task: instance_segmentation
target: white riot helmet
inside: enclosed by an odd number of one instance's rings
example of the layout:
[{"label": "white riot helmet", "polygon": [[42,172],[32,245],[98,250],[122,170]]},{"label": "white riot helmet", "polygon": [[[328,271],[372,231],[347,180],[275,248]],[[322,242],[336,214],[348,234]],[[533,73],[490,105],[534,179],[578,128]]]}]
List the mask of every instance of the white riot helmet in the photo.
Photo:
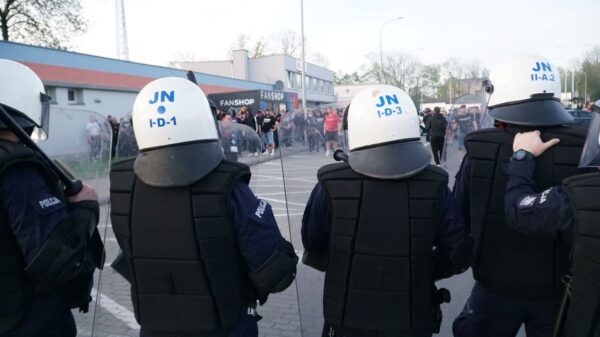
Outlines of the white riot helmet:
[{"label": "white riot helmet", "polygon": [[572,123],[573,119],[566,111],[560,101],[561,86],[560,81],[560,76],[555,65],[545,58],[538,56],[523,56],[512,60],[497,67],[492,70],[488,80],[484,82],[484,91],[490,95],[488,105],[490,116],[499,121],[518,125],[531,126],[553,126]]},{"label": "white riot helmet", "polygon": [[419,119],[415,105],[407,93],[396,87],[388,85],[377,85],[361,90],[351,102],[344,117],[347,130],[349,150],[348,163],[353,170],[364,175],[381,179],[404,178],[419,173],[431,162],[431,156],[420,140],[420,134]]},{"label": "white riot helmet", "polygon": [[135,162],[134,169],[137,176],[146,184],[158,187],[170,187],[187,186],[201,179],[213,170],[221,161],[223,157],[223,151],[219,143],[215,122],[206,96],[198,86],[183,78],[170,77],[155,80],[144,87],[137,96],[133,108],[132,121],[137,142],[141,152]]},{"label": "white riot helmet", "polygon": [[[22,128],[30,128],[37,127],[46,131],[48,125],[50,97],[45,94],[45,89],[43,84],[39,77],[28,67],[20,63],[13,61],[0,58],[0,104]],[[7,127],[0,121],[0,130]]]}]

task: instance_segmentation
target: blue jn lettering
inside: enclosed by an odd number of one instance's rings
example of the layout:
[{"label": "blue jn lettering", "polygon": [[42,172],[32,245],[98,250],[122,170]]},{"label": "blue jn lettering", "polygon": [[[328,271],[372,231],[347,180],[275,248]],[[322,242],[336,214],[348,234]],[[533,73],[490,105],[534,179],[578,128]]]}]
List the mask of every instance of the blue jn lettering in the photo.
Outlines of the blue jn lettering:
[{"label": "blue jn lettering", "polygon": [[149,100],[149,104],[156,104],[159,100],[160,98],[160,102],[166,102],[164,101],[174,102],[175,98],[174,91],[166,92],[167,91],[162,91],[158,92],[158,91],[154,93],[154,95],[153,99]]},{"label": "blue jn lettering", "polygon": [[379,99],[379,103],[375,105],[378,107],[382,107],[387,104],[387,105],[391,105],[392,103],[399,104],[399,99],[398,101],[397,95],[391,95],[393,96],[387,95],[384,96],[380,96]]},{"label": "blue jn lettering", "polygon": [[175,126],[177,125],[176,118],[175,116],[168,120],[167,120],[163,118],[157,118],[156,120],[152,119],[149,119],[149,124],[150,128],[154,128],[155,126],[159,128],[164,127],[168,125],[172,125]]},{"label": "blue jn lettering", "polygon": [[536,66],[531,69],[536,72],[543,71],[552,71],[550,63],[542,62],[536,62]]}]

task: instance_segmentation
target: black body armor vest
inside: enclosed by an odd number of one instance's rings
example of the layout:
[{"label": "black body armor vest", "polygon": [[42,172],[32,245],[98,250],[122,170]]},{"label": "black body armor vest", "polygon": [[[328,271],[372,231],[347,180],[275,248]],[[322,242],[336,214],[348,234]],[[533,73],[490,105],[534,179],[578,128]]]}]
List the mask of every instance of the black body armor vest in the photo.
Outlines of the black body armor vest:
[{"label": "black body armor vest", "polygon": [[331,235],[329,251],[330,256],[325,279],[324,298],[324,314],[326,322],[342,335],[351,336],[363,336],[369,333],[385,332],[390,335],[410,336],[412,332],[419,331],[432,318],[432,278],[433,266],[432,257],[433,241],[440,219],[438,212],[439,197],[448,184],[447,172],[429,165],[424,171],[407,179],[391,180],[374,179],[354,172],[346,162],[325,166],[319,170],[318,177],[331,199]]},{"label": "black body armor vest", "polygon": [[[562,240],[524,235],[508,227],[505,222],[504,211],[504,202],[507,179],[504,169],[513,153],[512,143],[517,130],[507,130],[495,128],[477,131],[466,136],[465,143],[470,164],[469,192],[470,198],[471,233],[474,242],[474,261],[472,267],[475,279],[489,290],[514,298],[528,300],[550,299],[560,297],[562,293],[561,277],[569,270],[569,248]],[[563,179],[576,174],[579,159],[586,136],[585,130],[567,127],[557,127],[543,130],[541,136],[544,141],[554,138],[559,138],[560,142],[535,159],[534,180],[540,192],[561,183]]]},{"label": "black body armor vest", "polygon": [[566,336],[595,337],[600,337],[600,199],[600,172],[596,172],[577,176],[566,179],[563,184],[569,196],[575,215],[576,222],[573,255],[573,283],[571,289],[572,296],[565,327]]},{"label": "black body armor vest", "polygon": [[[6,218],[0,209],[0,333],[10,330],[18,324],[28,307],[33,290],[33,282],[24,271],[25,266],[23,255],[10,228]],[[10,166],[18,164],[25,164],[39,167],[49,186],[56,186],[55,195],[62,197],[62,193],[59,189],[57,179],[38,154],[22,144],[0,140],[0,175]]]},{"label": "black body armor vest", "polygon": [[249,183],[250,171],[246,165],[224,161],[205,177],[190,186],[174,188],[158,188],[147,185],[137,178],[133,170],[133,159],[113,164],[110,175],[111,187],[111,219],[116,237],[132,272],[132,300],[137,321],[146,330],[180,335],[207,336],[226,336],[232,325],[238,321],[242,312],[252,300],[250,283],[236,243],[235,231],[229,209],[231,189],[238,180]]}]

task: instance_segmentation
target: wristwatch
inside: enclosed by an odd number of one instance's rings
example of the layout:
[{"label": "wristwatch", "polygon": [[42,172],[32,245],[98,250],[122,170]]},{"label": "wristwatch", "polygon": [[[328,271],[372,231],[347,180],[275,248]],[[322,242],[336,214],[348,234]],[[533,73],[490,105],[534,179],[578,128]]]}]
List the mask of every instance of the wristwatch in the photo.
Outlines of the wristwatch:
[{"label": "wristwatch", "polygon": [[519,149],[512,154],[511,160],[522,161],[528,159],[533,159],[533,154],[528,151],[521,149]]}]

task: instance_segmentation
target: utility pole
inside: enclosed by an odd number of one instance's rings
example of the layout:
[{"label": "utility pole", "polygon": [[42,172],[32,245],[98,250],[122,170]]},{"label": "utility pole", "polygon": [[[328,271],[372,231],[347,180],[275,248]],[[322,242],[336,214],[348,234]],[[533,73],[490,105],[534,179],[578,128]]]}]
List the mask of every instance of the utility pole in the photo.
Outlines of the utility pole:
[{"label": "utility pole", "polygon": [[126,24],[126,20],[124,6],[124,0],[116,0],[116,16],[117,48],[117,57],[122,60],[129,60],[128,40],[127,35]]},{"label": "utility pole", "polygon": [[383,77],[383,63],[382,34],[384,27],[389,23],[393,21],[395,21],[403,19],[403,17],[396,17],[398,18],[394,18],[387,21],[381,26],[380,31],[380,54],[379,75],[379,82],[380,84],[384,84]]},{"label": "utility pole", "polygon": [[304,21],[303,4],[303,0],[301,0],[301,39],[302,39],[301,43],[302,55],[301,54],[302,62],[302,72],[301,70],[302,78],[301,88],[302,90],[302,107],[305,118],[307,118],[306,101],[306,75],[305,70],[306,72],[305,55],[305,49],[304,26]]}]

